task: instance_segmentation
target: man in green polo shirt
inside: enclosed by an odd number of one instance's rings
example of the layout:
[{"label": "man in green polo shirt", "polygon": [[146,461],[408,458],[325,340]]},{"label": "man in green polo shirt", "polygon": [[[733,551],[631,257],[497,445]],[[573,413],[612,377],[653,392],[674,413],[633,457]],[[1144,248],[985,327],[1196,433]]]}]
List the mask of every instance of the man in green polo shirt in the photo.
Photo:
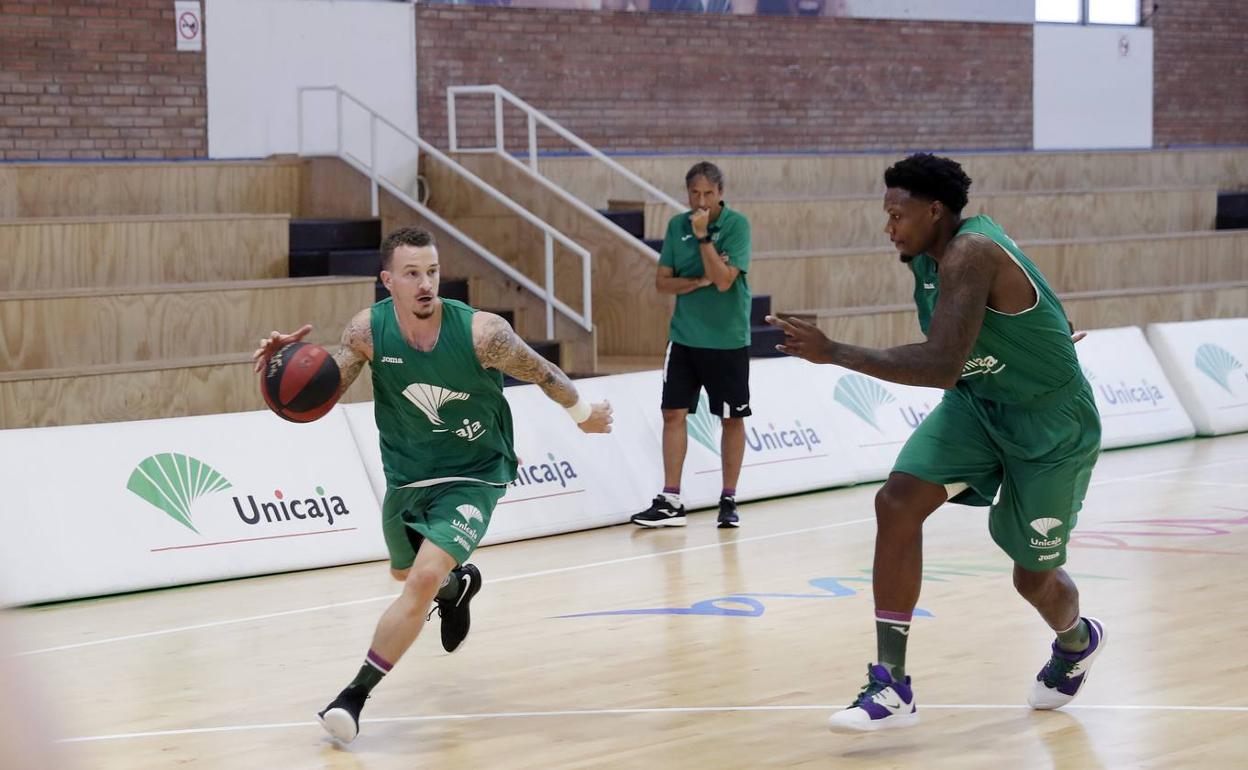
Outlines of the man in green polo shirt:
[{"label": "man in green polo shirt", "polygon": [[663,371],[662,411],[665,487],[648,509],[631,517],[632,523],[645,527],[685,526],[686,516],[680,497],[680,483],[687,446],[687,415],[697,411],[700,391],[705,387],[711,412],[722,420],[721,452],[723,480],[718,519],[719,528],[734,528],[740,525],[734,496],[745,450],[745,417],[751,415],[748,377],[751,297],[747,277],[751,251],[748,219],[723,203],[723,175],[717,165],[702,161],[691,168],[685,177],[690,211],[675,215],[667,224],[655,286],[660,293],[677,295]]}]

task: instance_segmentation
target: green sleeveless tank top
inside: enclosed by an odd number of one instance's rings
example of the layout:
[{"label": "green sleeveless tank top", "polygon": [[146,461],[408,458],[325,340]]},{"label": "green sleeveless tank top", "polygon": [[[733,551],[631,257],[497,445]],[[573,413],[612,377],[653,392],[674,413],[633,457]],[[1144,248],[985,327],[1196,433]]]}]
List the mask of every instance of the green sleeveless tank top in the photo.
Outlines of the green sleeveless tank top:
[{"label": "green sleeveless tank top", "polygon": [[[998,244],[1028,276],[1038,297],[1034,306],[1017,314],[1007,314],[988,308],[973,348],[963,368],[959,385],[976,397],[997,402],[1018,404],[1061,392],[1074,392],[1084,379],[1070,336],[1070,328],[1063,307],[1041,273],[997,223],[987,216],[980,215],[965,219],[957,233],[980,233]],[[915,279],[914,297],[923,334],[927,334],[940,287],[936,263],[928,254],[921,254],[910,263]]]},{"label": "green sleeveless tank top", "polygon": [[515,480],[517,463],[513,445],[513,425],[509,405],[503,395],[502,373],[482,367],[476,355],[470,330],[475,309],[454,300],[442,299],[442,317],[439,338],[432,351],[422,352],[410,346],[401,333],[390,297],[371,307],[373,358],[371,363],[375,414],[386,481],[389,487],[428,486],[449,481],[474,481],[502,485]]}]

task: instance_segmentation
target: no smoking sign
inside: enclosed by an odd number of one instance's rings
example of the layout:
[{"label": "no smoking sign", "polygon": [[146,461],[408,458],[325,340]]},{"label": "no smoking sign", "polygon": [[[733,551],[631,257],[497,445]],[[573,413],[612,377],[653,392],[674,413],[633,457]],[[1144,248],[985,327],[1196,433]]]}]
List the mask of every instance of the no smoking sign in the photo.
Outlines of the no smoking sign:
[{"label": "no smoking sign", "polygon": [[177,51],[201,51],[203,42],[201,5],[199,1],[175,0],[175,11]]}]

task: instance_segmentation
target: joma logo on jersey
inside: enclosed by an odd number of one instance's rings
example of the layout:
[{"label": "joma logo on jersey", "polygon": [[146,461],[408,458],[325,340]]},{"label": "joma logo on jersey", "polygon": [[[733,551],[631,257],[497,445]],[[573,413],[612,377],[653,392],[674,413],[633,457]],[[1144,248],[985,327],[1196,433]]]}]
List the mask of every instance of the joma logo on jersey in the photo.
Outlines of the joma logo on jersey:
[{"label": "joma logo on jersey", "polygon": [[965,362],[961,376],[964,378],[982,374],[997,374],[1006,368],[1006,364],[1001,362],[993,356],[989,355],[976,358],[969,359]]},{"label": "joma logo on jersey", "polygon": [[381,359],[381,363],[398,364],[403,364],[404,362],[402,358],[389,356],[383,356]]}]

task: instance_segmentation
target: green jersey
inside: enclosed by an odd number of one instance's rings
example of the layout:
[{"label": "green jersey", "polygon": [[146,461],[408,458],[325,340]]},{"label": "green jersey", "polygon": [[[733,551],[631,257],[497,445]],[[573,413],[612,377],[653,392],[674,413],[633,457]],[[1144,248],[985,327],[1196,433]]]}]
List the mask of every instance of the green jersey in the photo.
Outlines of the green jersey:
[{"label": "green jersey", "polygon": [[474,309],[458,301],[442,299],[441,329],[433,350],[425,353],[410,346],[401,333],[391,298],[387,298],[371,307],[371,326],[373,341],[372,376],[377,424],[385,476],[389,487],[424,487],[451,481],[474,481],[503,486],[516,478],[517,463],[513,445],[512,415],[503,394],[502,373],[482,367],[476,355],[471,331]]},{"label": "green jersey", "polygon": [[[980,233],[998,244],[1027,275],[1035,290],[1036,302],[1031,308],[1015,314],[1004,313],[988,308],[973,348],[964,365],[959,386],[979,398],[1002,403],[1027,402],[1084,379],[1071,339],[1069,323],[1061,304],[1040,272],[996,222],[986,216],[980,215],[966,219],[959,228],[958,233]],[[939,292],[939,276],[936,263],[928,254],[920,254],[910,264],[915,280],[914,294],[921,328],[926,336]]]},{"label": "green jersey", "polygon": [[[707,229],[718,254],[727,255],[729,264],[738,268],[740,273],[728,290],[721,293],[714,285],[706,286],[676,297],[669,335],[672,341],[689,347],[719,349],[735,349],[749,346],[751,297],[747,276],[751,253],[750,225],[745,216],[729,208],[724,204],[717,219]],[[685,278],[702,278],[704,271],[699,244],[693,232],[687,211],[670,218],[663,243],[659,265],[673,268],[673,276]]]}]

